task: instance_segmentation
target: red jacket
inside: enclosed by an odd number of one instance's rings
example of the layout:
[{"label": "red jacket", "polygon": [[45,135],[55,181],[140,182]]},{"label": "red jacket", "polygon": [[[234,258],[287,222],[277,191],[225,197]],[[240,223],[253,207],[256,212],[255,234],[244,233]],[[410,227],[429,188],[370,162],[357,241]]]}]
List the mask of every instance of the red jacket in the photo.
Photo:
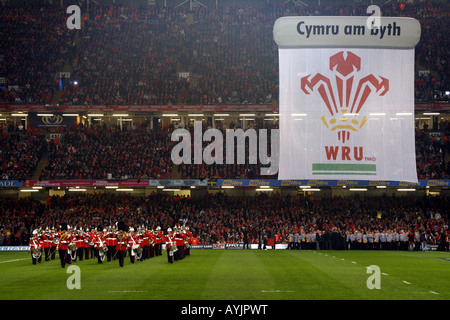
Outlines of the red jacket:
[{"label": "red jacket", "polygon": [[116,246],[117,244],[117,239],[114,233],[112,232],[108,232],[105,236],[106,246]]},{"label": "red jacket", "polygon": [[31,237],[29,243],[30,247],[30,251],[33,251],[33,249],[38,248],[40,247],[39,243],[39,239],[36,237]]},{"label": "red jacket", "polygon": [[176,246],[183,246],[184,244],[184,239],[182,235],[180,234],[176,234],[175,236],[175,240]]},{"label": "red jacket", "polygon": [[94,235],[92,239],[93,244],[94,242],[94,246],[97,250],[98,249],[102,246],[106,245],[105,236],[103,233],[94,234]]},{"label": "red jacket", "polygon": [[192,233],[188,230],[187,229],[186,234],[188,243],[191,244],[192,242],[192,237],[193,239]]},{"label": "red jacket", "polygon": [[79,234],[75,237],[75,241],[77,248],[81,248],[84,247],[84,242],[85,236],[83,234]]},{"label": "red jacket", "polygon": [[61,232],[60,234],[60,238],[59,249],[63,250],[67,250],[68,248],[69,243],[72,241],[72,237],[73,237],[71,233],[67,232]]},{"label": "red jacket", "polygon": [[[116,238],[117,241],[116,250],[121,251],[123,251],[127,249],[127,245],[129,240],[129,234],[125,232],[123,232],[121,238]],[[119,235],[121,233],[118,233],[118,237]]]},{"label": "red jacket", "polygon": [[155,240],[155,244],[160,244],[162,243],[164,239],[164,235],[162,231],[158,231],[156,234]]},{"label": "red jacket", "polygon": [[50,233],[44,233],[42,236],[42,248],[47,248],[51,246],[52,236]]}]

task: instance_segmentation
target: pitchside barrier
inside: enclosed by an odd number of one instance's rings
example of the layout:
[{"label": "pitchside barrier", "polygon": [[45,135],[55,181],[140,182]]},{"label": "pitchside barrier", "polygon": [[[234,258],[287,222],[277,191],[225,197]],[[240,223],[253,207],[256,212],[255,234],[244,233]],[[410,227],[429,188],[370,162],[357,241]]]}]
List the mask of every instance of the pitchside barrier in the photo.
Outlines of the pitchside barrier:
[{"label": "pitchside barrier", "polygon": [[[190,247],[193,249],[245,249],[243,243],[219,243],[217,244],[205,244],[191,245]],[[13,252],[22,251],[30,251],[30,246],[0,246],[0,252],[5,251]],[[276,250],[285,249],[289,248],[287,243],[278,243],[274,245]],[[433,245],[427,244],[427,251],[436,251],[438,246],[437,245]],[[257,244],[250,244],[248,249],[261,249],[261,247]],[[266,249],[270,250],[274,248],[268,245],[267,244]],[[165,250],[165,244],[161,247]]]},{"label": "pitchside barrier", "polygon": [[[202,244],[190,245],[190,248],[195,249],[247,249],[242,242],[237,242],[239,243],[222,243],[206,244]],[[275,245],[275,249],[287,249],[289,244],[285,243],[278,243],[276,244]],[[264,246],[259,246],[259,244],[251,243],[253,244],[249,244],[248,249],[260,249]],[[268,249],[273,249],[273,245],[266,245],[267,250]],[[165,244],[161,247],[165,250]]]},{"label": "pitchside barrier", "polygon": [[[216,244],[205,244],[189,245],[193,249],[244,249],[244,243],[218,243]],[[0,251],[30,251],[30,246],[0,246]],[[287,249],[287,244],[283,243],[279,243],[281,244],[276,244],[276,249]],[[250,244],[249,247],[251,249],[258,249],[258,244]],[[163,243],[162,249],[166,250],[165,249],[165,245]],[[268,249],[272,249],[272,246],[267,246]]]},{"label": "pitchside barrier", "polygon": [[297,16],[279,18],[274,24],[273,35],[279,50],[279,67],[280,157],[278,178],[282,180],[305,179],[328,179],[335,180],[350,179],[417,182],[414,127],[414,49],[420,38],[421,30],[419,22],[411,18],[388,17]]},{"label": "pitchside barrier", "polygon": [[0,246],[0,251],[30,251],[30,246]]},{"label": "pitchside barrier", "polygon": [[[199,244],[189,246],[193,249],[244,249],[244,243],[227,243],[225,244],[221,243],[216,244]],[[0,251],[30,251],[30,246],[0,246]],[[287,249],[287,244],[281,243],[276,245],[276,249]],[[258,244],[250,244],[249,247],[251,249],[258,249]],[[272,249],[272,246],[267,246],[268,249]],[[165,250],[165,244],[161,247]]]}]

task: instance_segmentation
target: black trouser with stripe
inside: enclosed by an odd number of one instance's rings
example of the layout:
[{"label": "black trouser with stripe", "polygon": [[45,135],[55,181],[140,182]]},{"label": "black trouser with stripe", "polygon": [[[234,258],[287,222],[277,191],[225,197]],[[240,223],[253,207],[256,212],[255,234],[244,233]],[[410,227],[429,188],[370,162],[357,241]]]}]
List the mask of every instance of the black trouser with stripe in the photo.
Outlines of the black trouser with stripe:
[{"label": "black trouser with stripe", "polygon": [[62,267],[64,268],[66,263],[70,263],[71,262],[70,259],[71,259],[69,253],[68,255],[67,249],[60,249],[58,250],[61,264],[61,268]]}]

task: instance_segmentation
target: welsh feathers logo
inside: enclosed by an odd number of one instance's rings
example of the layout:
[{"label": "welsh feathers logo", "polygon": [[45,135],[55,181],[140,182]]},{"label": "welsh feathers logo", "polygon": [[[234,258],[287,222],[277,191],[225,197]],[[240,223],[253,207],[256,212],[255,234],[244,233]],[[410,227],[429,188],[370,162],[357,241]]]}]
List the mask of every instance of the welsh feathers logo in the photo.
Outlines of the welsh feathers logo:
[{"label": "welsh feathers logo", "polygon": [[49,115],[47,116],[42,116],[42,118],[41,119],[44,124],[49,125],[58,125],[62,123],[63,121],[63,117],[59,115]]},{"label": "welsh feathers logo", "polygon": [[[380,96],[385,95],[389,90],[389,80],[381,76],[376,77],[375,75],[371,74],[363,76],[359,75],[361,68],[361,58],[350,51],[346,52],[342,51],[331,56],[329,60],[329,68],[335,75],[333,80],[319,73],[313,76],[309,75],[301,78],[301,90],[308,95],[314,92],[318,92],[323,100],[327,108],[329,113],[328,117],[324,115],[320,118],[324,124],[329,130],[337,132],[338,140],[344,143],[350,139],[350,133],[360,131],[368,120],[366,116],[360,116],[359,112],[363,107],[368,97],[374,92]],[[354,94],[352,90],[354,85],[357,85]]]}]

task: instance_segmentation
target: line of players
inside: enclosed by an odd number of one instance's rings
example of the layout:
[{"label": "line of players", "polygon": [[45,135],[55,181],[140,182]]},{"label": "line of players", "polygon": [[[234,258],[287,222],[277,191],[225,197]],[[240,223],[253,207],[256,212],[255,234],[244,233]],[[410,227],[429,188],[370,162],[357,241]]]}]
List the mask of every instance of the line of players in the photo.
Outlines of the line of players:
[{"label": "line of players", "polygon": [[62,267],[73,262],[87,260],[91,258],[97,258],[99,265],[105,261],[109,262],[118,260],[120,267],[124,266],[125,259],[128,255],[131,263],[162,255],[162,249],[166,250],[169,264],[189,256],[193,236],[188,227],[177,225],[173,229],[169,228],[165,234],[159,226],[154,230],[148,230],[143,226],[136,229],[127,226],[120,221],[113,227],[104,228],[99,227],[95,230],[73,229],[63,222],[58,230],[46,228],[45,230],[35,229],[32,234],[29,245],[33,264],[41,263],[43,256],[45,261],[55,260],[56,252],[58,252]]},{"label": "line of players", "polygon": [[448,251],[450,233],[448,230],[432,235],[422,230],[412,228],[406,231],[402,230],[372,231],[367,232],[357,231],[343,231],[333,230],[310,232],[306,232],[303,230],[296,232],[291,232],[287,237],[288,249],[311,249],[315,250],[324,249],[368,250],[392,250],[427,251],[429,242],[438,244],[438,250]]}]

